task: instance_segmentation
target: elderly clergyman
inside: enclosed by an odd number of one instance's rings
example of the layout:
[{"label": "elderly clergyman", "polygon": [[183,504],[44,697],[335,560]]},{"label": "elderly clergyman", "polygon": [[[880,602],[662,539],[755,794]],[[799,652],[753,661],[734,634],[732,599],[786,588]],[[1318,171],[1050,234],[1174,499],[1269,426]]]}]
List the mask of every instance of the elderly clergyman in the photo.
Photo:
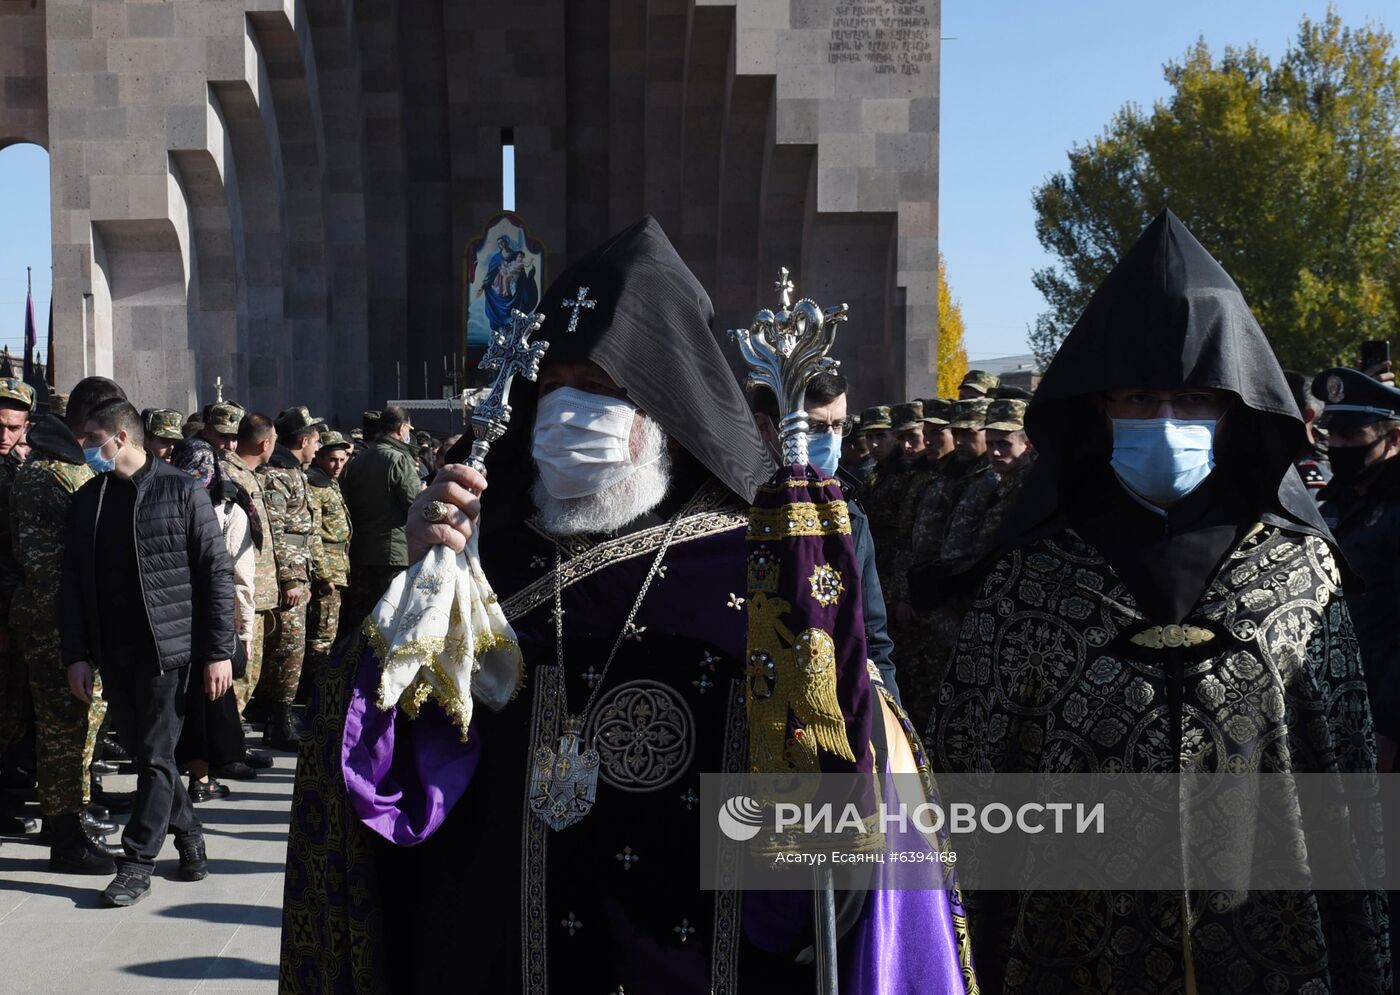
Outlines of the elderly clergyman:
[{"label": "elderly clergyman", "polygon": [[[283,992],[430,991],[450,977],[479,992],[797,992],[813,990],[812,913],[799,901],[789,916],[766,918],[737,892],[702,891],[696,881],[701,834],[700,775],[747,769],[745,697],[748,502],[773,469],[746,402],[710,329],[711,302],[654,221],[648,218],[613,238],[562,275],[540,303],[549,349],[536,386],[517,382],[511,431],[492,449],[487,479],[461,466],[448,466],[410,510],[407,536],[411,561],[435,541],[460,550],[480,515],[480,560],[519,639],[525,667],[522,693],[499,713],[475,712],[466,745],[436,706],[387,723],[373,703],[378,667],[368,650],[342,651],[319,684],[320,708],[301,753],[288,859],[281,978]],[[949,901],[941,891],[856,904],[841,943],[842,991],[962,992],[963,964]],[[575,729],[599,758],[595,802],[575,807],[566,826],[538,798],[540,756],[555,750],[565,729]],[[844,716],[869,707],[871,688],[865,671],[837,693]],[[382,763],[386,741],[412,745],[415,762]],[[448,522],[428,527],[421,514],[437,500],[452,507]],[[895,970],[903,987],[860,982]]]},{"label": "elderly clergyman", "polygon": [[[1376,770],[1375,744],[1356,636],[1341,591],[1335,546],[1293,464],[1305,435],[1283,373],[1237,286],[1178,219],[1166,211],[1148,227],[1095,293],[1050,366],[1026,414],[1025,429],[1038,454],[1008,525],[1011,549],[994,564],[964,625],[927,737],[938,770],[1044,773],[1240,772],[1363,773]],[[975,953],[985,990],[1025,995],[1048,992],[1375,993],[1391,991],[1386,896],[1376,891],[1186,891],[1170,892],[1045,891],[989,892],[970,899]]]}]

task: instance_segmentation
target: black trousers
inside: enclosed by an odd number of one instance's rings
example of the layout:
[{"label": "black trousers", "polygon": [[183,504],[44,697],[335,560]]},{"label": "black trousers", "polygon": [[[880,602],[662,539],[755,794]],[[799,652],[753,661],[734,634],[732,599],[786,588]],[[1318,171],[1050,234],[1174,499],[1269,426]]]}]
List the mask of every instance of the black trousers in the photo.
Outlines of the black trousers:
[{"label": "black trousers", "polygon": [[202,832],[182,777],[178,774],[174,752],[183,725],[190,666],[157,674],[154,662],[146,666],[120,664],[102,668],[103,687],[113,728],[136,766],[137,782],[133,809],[121,839],[126,856],[116,858],[117,865],[130,864],[151,868],[168,832],[182,838]]}]

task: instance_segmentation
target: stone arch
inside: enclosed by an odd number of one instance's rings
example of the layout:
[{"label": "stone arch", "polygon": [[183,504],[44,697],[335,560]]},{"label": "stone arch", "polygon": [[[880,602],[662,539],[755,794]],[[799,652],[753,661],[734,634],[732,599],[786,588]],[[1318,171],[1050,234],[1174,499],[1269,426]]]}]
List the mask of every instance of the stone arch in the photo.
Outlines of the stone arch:
[{"label": "stone arch", "polygon": [[248,19],[265,63],[270,95],[278,124],[280,157],[285,184],[282,196],[287,278],[283,304],[288,333],[281,343],[278,405],[302,403],[321,408],[328,392],[328,297],[324,189],[324,134],[317,110],[319,85],[309,39],[302,17],[294,24],[283,10],[249,12]]},{"label": "stone arch", "polygon": [[265,62],[252,27],[245,22],[237,76],[230,72],[209,82],[212,103],[227,135],[225,146],[237,175],[236,198],[230,198],[229,207],[237,212],[242,254],[239,270],[240,293],[247,313],[240,332],[236,381],[230,396],[261,411],[281,405],[286,388],[283,357],[289,324],[283,314],[288,270],[285,260],[285,179],[280,152],[280,135]]},{"label": "stone arch", "polygon": [[0,6],[0,66],[0,149],[12,144],[27,142],[49,147],[47,49],[45,0],[35,0],[31,3],[7,3]]}]

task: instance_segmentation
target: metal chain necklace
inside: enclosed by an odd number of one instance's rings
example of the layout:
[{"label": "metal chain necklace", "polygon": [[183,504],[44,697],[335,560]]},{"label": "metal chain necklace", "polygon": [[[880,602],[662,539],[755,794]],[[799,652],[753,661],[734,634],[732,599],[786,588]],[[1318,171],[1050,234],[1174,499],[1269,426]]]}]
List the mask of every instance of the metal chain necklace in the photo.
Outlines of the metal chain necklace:
[{"label": "metal chain necklace", "polygon": [[626,638],[633,633],[635,619],[689,508],[689,504],[676,514],[645,577],[638,595],[613,645],[602,670],[592,682],[592,691],[582,710],[575,717],[568,714],[564,653],[561,554],[556,542],[554,578],[554,612],[556,643],[556,714],[563,717],[563,728],[556,750],[541,745],[535,751],[530,780],[528,804],[532,812],[553,830],[560,830],[579,822],[595,804],[600,763],[599,754],[583,740],[587,721],[609,670]]}]

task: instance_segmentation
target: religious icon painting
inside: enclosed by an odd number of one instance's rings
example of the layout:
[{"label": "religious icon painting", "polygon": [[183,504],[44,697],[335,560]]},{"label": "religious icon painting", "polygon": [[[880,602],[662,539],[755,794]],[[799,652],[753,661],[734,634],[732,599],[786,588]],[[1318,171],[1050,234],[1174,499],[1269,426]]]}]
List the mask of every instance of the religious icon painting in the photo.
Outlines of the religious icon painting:
[{"label": "religious icon painting", "polygon": [[545,269],[546,249],[530,232],[524,220],[513,212],[501,212],[490,219],[479,236],[466,247],[463,264],[465,313],[465,354],[472,366],[479,362],[489,343],[492,331],[508,329],[513,308],[529,315],[537,306],[546,281]]}]

